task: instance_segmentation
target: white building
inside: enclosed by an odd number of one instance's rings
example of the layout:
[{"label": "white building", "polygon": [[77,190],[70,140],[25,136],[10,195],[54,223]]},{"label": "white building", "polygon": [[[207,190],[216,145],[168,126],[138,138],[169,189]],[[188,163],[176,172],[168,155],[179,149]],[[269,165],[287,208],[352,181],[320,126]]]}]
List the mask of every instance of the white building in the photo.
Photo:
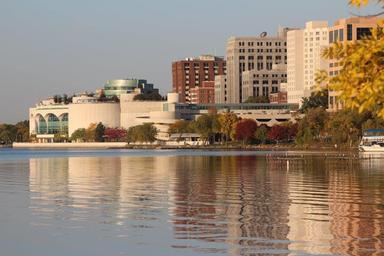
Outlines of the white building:
[{"label": "white building", "polygon": [[322,51],[329,45],[328,32],[328,21],[311,21],[306,23],[305,29],[294,30],[287,33],[287,56],[288,60],[287,67],[287,80],[288,103],[301,104],[302,98],[305,97],[309,97],[314,90],[316,85],[315,78],[318,71],[328,69],[328,63],[322,56]]},{"label": "white building", "polygon": [[121,98],[120,102],[107,101],[107,102],[94,101],[92,97],[81,96],[74,98],[74,103],[67,104],[57,103],[50,99],[42,101],[29,111],[30,125],[30,135],[36,135],[38,142],[53,142],[54,134],[66,134],[70,137],[76,129],[87,128],[92,124],[101,123],[107,127],[115,128],[120,127],[127,129],[132,126],[139,125],[146,123],[153,123],[158,130],[158,139],[168,139],[168,134],[167,132],[170,125],[176,122],[175,106],[178,102],[178,94],[174,93],[169,93],[167,101],[134,101],[133,98],[137,93],[121,94]]},{"label": "white building", "polygon": [[115,128],[121,127],[127,129],[133,126],[149,123],[153,124],[158,130],[157,139],[162,140],[170,140],[168,132],[170,125],[181,119],[192,120],[200,115],[210,113],[211,110],[215,110],[219,113],[230,111],[242,118],[249,118],[253,119],[260,124],[271,126],[275,124],[290,121],[295,121],[293,113],[298,106],[286,104],[185,104],[179,103],[179,95],[176,93],[169,93],[166,101],[133,101],[134,94],[121,94],[119,103],[111,101],[103,102],[75,101],[79,103],[61,104],[55,103],[51,101],[45,101],[44,104],[39,104],[35,107],[30,109],[30,134],[36,136],[38,142],[53,142],[56,134],[71,136],[74,131],[82,128],[86,129],[92,124],[101,123],[108,127]]},{"label": "white building", "polygon": [[288,28],[283,28],[278,31],[277,36],[269,37],[266,33],[262,33],[260,36],[242,37],[230,37],[228,41],[226,51],[227,69],[228,103],[240,103],[246,100],[246,97],[243,97],[242,89],[242,73],[249,70],[266,71],[272,70],[273,65],[278,64],[287,64],[287,52],[286,39]]}]

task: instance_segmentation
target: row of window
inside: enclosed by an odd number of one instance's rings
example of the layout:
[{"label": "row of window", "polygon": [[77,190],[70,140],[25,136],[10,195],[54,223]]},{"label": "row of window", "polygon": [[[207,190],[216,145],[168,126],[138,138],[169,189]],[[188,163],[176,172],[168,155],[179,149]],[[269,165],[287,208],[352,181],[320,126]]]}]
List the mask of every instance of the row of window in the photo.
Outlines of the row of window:
[{"label": "row of window", "polygon": [[[263,45],[268,46],[272,46],[273,44],[273,42],[249,42],[248,41],[247,46],[265,46]],[[274,46],[280,46],[284,45],[285,46],[287,45],[286,42],[274,42]],[[246,45],[245,42],[240,42],[237,44],[241,47]]]},{"label": "row of window", "polygon": [[270,78],[268,77],[276,78],[281,77],[283,78],[287,77],[287,74],[262,74],[263,75],[259,74],[253,74],[253,77],[256,78],[262,77],[265,78]]},{"label": "row of window", "polygon": [[[344,41],[344,29],[335,29],[337,30],[330,31],[329,34],[329,42],[332,43],[340,41]],[[363,39],[364,37],[369,36],[372,34],[371,31],[372,28],[366,27],[359,27],[357,28],[356,29],[356,39],[359,40]],[[352,41],[353,39],[353,25],[351,24],[347,24],[347,41]]]}]

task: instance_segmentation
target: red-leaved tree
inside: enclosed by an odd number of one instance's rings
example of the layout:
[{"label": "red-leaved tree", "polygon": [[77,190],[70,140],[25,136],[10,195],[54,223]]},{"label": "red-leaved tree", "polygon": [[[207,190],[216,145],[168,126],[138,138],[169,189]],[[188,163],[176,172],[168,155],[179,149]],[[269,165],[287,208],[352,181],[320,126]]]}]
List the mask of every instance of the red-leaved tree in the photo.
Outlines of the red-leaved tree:
[{"label": "red-leaved tree", "polygon": [[257,122],[251,119],[243,119],[236,124],[235,132],[235,136],[236,140],[240,141],[244,142],[242,143],[249,142],[253,137],[254,139],[254,134],[257,128]]},{"label": "red-leaved tree", "polygon": [[298,129],[298,125],[297,124],[287,123],[289,124],[279,125],[274,125],[268,132],[267,136],[269,140],[276,141],[287,141],[295,138],[297,134]]},{"label": "red-leaved tree", "polygon": [[276,141],[286,140],[288,137],[289,131],[289,127],[280,125],[275,125],[268,131],[268,135],[267,136],[269,140]]},{"label": "red-leaved tree", "polygon": [[105,139],[111,141],[119,141],[123,139],[127,136],[127,132],[125,129],[119,128],[106,128],[104,134]]}]

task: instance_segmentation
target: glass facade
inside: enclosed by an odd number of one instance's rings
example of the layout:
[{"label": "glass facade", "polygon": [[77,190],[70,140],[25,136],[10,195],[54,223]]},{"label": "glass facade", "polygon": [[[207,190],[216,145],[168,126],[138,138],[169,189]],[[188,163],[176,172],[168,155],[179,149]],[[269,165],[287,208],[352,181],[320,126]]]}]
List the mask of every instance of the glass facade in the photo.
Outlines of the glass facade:
[{"label": "glass facade", "polygon": [[137,79],[124,79],[120,80],[109,80],[105,83],[104,88],[104,90],[106,97],[111,97],[115,96],[119,97],[121,94],[134,92],[136,88],[137,89],[140,89],[141,92],[149,92],[154,90],[153,88],[153,84],[149,84],[148,85],[147,80]]},{"label": "glass facade", "polygon": [[48,134],[55,134],[60,132],[60,121],[55,115],[51,114],[49,114],[47,118],[47,130]]},{"label": "glass facade", "polygon": [[45,119],[42,115],[38,115],[37,124],[37,134],[55,134],[59,133],[64,134],[68,134],[68,113],[64,113],[66,114],[61,115],[59,119],[55,114],[48,114]]},{"label": "glass facade", "polygon": [[298,104],[272,104],[264,103],[266,104],[260,103],[242,103],[240,104],[177,104],[176,107],[177,110],[208,110],[212,109],[221,110],[273,110],[297,110],[298,108]]},{"label": "glass facade", "polygon": [[46,134],[47,132],[47,124],[44,118],[40,115],[38,116],[37,127],[37,134]]}]

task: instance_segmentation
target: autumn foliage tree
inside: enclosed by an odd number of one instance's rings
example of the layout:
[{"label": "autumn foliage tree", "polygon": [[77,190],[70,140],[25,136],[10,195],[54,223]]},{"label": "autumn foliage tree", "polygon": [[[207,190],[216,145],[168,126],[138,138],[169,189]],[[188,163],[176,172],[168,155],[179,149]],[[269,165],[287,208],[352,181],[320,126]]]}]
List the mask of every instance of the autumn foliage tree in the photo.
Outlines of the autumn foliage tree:
[{"label": "autumn foliage tree", "polygon": [[255,137],[254,136],[254,135],[257,128],[257,122],[251,119],[242,119],[244,120],[240,120],[236,125],[235,132],[235,136],[236,140],[244,142],[243,143],[243,144],[248,142]]},{"label": "autumn foliage tree", "polygon": [[113,141],[120,141],[124,140],[127,135],[127,131],[125,129],[121,128],[106,128],[104,132],[104,136],[106,140]]},{"label": "autumn foliage tree", "polygon": [[298,125],[296,122],[295,124],[291,123],[284,123],[286,124],[275,125],[269,130],[267,135],[269,140],[278,142],[281,141],[285,141],[287,142],[294,139],[296,137],[298,130]]},{"label": "autumn foliage tree", "polygon": [[[329,89],[339,93],[339,97],[346,108],[358,110],[361,113],[369,111],[384,119],[384,44],[383,19],[378,19],[377,27],[373,28],[370,34],[355,42],[336,42],[324,51],[323,55],[326,59],[338,61],[342,67],[340,71],[336,76],[328,77],[323,77],[322,82],[328,83]],[[384,1],[380,0],[376,1],[368,0],[349,0],[350,5],[360,8],[372,2],[384,5]],[[370,16],[370,18],[380,15],[384,13],[378,13]]]}]

